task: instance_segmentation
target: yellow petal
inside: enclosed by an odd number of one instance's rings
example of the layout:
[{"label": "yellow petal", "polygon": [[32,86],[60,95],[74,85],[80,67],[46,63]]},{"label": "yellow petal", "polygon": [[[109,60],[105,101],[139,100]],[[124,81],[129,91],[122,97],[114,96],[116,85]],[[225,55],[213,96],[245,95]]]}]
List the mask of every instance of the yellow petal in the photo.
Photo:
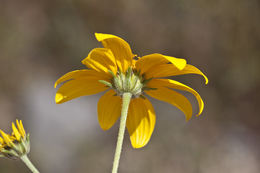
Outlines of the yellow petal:
[{"label": "yellow petal", "polygon": [[129,106],[129,110],[127,120],[127,127],[130,137],[131,143],[134,148],[140,148],[145,146],[149,141],[153,132],[155,124],[156,118],[154,110],[152,105],[147,98],[143,99],[144,98],[134,98],[136,99],[132,99]]},{"label": "yellow petal", "polygon": [[182,70],[186,65],[186,61],[187,60],[178,58],[162,55],[163,54],[159,54],[155,53],[157,54],[152,54],[144,56],[137,60],[136,64],[135,64],[137,71],[140,71],[141,73],[142,74],[149,70],[155,69],[158,65],[167,64],[167,63],[171,63],[172,66],[180,70]]},{"label": "yellow petal", "polygon": [[16,123],[19,131],[23,138],[24,137],[26,136],[26,133],[22,123],[22,120],[18,121],[17,119],[16,122]]},{"label": "yellow petal", "polygon": [[198,102],[199,107],[199,111],[197,115],[198,117],[201,114],[204,108],[204,103],[202,99],[198,93],[193,89],[188,86],[181,83],[177,81],[168,79],[154,79],[149,82],[151,83],[148,83],[148,86],[152,86],[154,87],[159,84],[161,86],[172,88],[174,89],[186,91],[192,93],[196,98]]},{"label": "yellow petal", "polygon": [[93,79],[93,77],[84,77],[86,78],[71,80],[63,84],[58,90],[56,94],[55,100],[57,104],[63,103],[65,102],[81,96],[96,94],[100,92],[104,91],[108,88],[105,85],[98,82],[98,79]]},{"label": "yellow petal", "polygon": [[2,137],[0,137],[0,145],[4,143],[4,141]]},{"label": "yellow petal", "polygon": [[13,122],[12,125],[12,127],[14,135],[17,141],[20,141],[21,137],[21,135],[15,126]]},{"label": "yellow petal", "polygon": [[96,78],[94,79],[99,78],[101,80],[107,80],[111,77],[107,75],[106,74],[97,72],[93,70],[74,70],[76,71],[69,72],[64,75],[58,79],[55,83],[54,88],[56,88],[58,84],[59,84],[66,81],[74,79],[85,78]]},{"label": "yellow petal", "polygon": [[156,90],[149,90],[145,91],[147,94],[154,98],[162,101],[167,102],[175,106],[179,109],[185,114],[186,118],[186,120],[189,120],[192,116],[192,108],[191,104],[188,99],[179,93],[170,89],[162,87],[157,87],[157,85],[149,85],[153,88],[156,88]]},{"label": "yellow petal", "polygon": [[5,143],[6,143],[10,148],[13,143],[9,136],[10,135],[8,135],[1,130],[0,131],[0,132],[2,136]]},{"label": "yellow petal", "polygon": [[104,94],[100,99],[98,103],[98,117],[99,123],[101,127],[103,130],[107,130],[111,128],[120,116],[121,112],[121,110],[122,100],[120,96],[115,96],[116,92],[112,90],[110,90]]},{"label": "yellow petal", "polygon": [[132,64],[132,59],[134,56],[128,43],[121,38],[110,34],[95,33],[96,39],[102,43],[104,47],[110,49],[112,52],[116,60],[116,63],[119,68],[122,72],[126,72],[126,71]]},{"label": "yellow petal", "polygon": [[22,127],[20,123],[16,118],[16,123],[19,133],[24,137],[25,136],[23,126]]},{"label": "yellow petal", "polygon": [[112,52],[108,49],[104,48],[94,48],[89,54],[82,62],[85,65],[90,68],[95,70],[99,72],[103,72],[108,73],[108,70],[112,71],[115,75],[117,71],[117,68],[114,56]]},{"label": "yellow petal", "polygon": [[145,73],[145,77],[148,78],[156,78],[172,76],[180,75],[191,74],[196,74],[201,75],[203,76],[205,80],[205,84],[209,83],[208,82],[208,78],[197,68],[196,67],[189,64],[186,65],[184,69],[180,70],[170,64],[164,64],[157,66],[154,68],[152,68]]}]

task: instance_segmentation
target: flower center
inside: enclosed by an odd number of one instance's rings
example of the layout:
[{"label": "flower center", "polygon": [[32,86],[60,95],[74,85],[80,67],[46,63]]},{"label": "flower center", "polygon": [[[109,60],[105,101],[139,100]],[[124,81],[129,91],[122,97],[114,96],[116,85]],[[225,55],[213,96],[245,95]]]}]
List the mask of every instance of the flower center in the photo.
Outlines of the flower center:
[{"label": "flower center", "polygon": [[113,88],[115,89],[118,95],[122,96],[123,94],[123,93],[127,92],[131,93],[134,97],[138,97],[142,94],[142,90],[145,84],[144,83],[145,80],[144,80],[142,76],[139,75],[139,73],[135,72],[130,68],[129,68],[126,73],[118,72],[117,75],[113,77],[112,84]]},{"label": "flower center", "polygon": [[111,71],[109,71],[112,75],[113,77],[110,82],[103,80],[99,80],[99,82],[109,87],[114,89],[117,93],[117,95],[121,96],[125,93],[128,92],[132,94],[134,96],[132,97],[137,97],[141,96],[142,98],[142,94],[144,90],[153,90],[157,88],[151,88],[146,86],[146,84],[153,78],[148,79],[145,79],[144,75],[140,75],[140,72],[136,72],[138,71],[131,69],[133,68],[129,68],[126,73],[125,73],[118,71],[116,75]]}]

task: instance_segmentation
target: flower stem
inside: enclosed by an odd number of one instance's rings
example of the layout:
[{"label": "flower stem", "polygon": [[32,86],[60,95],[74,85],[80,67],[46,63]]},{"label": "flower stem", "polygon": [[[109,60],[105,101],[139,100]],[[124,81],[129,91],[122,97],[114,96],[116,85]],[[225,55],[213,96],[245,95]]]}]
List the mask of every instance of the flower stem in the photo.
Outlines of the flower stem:
[{"label": "flower stem", "polygon": [[124,93],[123,96],[121,115],[120,124],[118,135],[116,150],[115,152],[113,165],[112,172],[113,173],[117,173],[119,164],[120,156],[121,154],[123,141],[124,135],[126,124],[127,117],[128,111],[129,106],[132,95],[131,93]]},{"label": "flower stem", "polygon": [[21,159],[32,172],[33,173],[39,173],[39,172],[29,159],[27,155],[26,154],[20,157]]}]

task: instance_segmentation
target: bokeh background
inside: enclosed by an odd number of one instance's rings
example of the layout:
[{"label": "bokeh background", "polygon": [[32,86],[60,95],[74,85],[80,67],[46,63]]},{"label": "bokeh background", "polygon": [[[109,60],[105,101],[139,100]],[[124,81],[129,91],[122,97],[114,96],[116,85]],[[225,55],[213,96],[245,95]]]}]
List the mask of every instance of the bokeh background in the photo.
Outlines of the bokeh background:
[{"label": "bokeh background", "polygon": [[[126,133],[121,160],[120,172],[129,173],[236,173],[260,173],[260,109],[259,104],[260,90],[260,25],[259,21],[260,13],[260,0],[220,0],[216,1],[200,0],[188,0],[184,1],[172,0],[161,1],[157,0],[106,1],[88,0],[0,0],[0,128],[7,132],[11,131],[11,122],[17,118],[22,119],[27,130],[31,136],[31,150],[30,157],[42,173],[75,173],[92,172],[99,173],[110,172],[112,164],[117,135],[118,123],[110,130],[105,132],[99,127],[96,108],[97,102],[101,94],[84,97],[59,105],[54,102],[55,90],[53,86],[56,79],[67,72],[84,68],[80,61],[85,58],[90,50],[102,45],[95,40],[94,33],[98,32],[114,34],[120,36],[129,42],[134,52],[140,56],[156,52],[172,56],[186,58],[188,62],[201,69],[209,78],[209,84],[205,87],[203,78],[195,75],[188,75],[176,78],[182,82],[191,86],[199,92],[205,101],[205,109],[201,117],[194,117],[189,122],[185,122],[185,118],[182,112],[166,103],[151,99],[157,114],[157,123],[151,140],[145,148],[136,150],[131,147],[128,134]],[[25,173],[30,172],[21,162],[0,158],[0,173]],[[185,94],[193,103],[195,113],[197,109],[197,102],[191,94]]]}]

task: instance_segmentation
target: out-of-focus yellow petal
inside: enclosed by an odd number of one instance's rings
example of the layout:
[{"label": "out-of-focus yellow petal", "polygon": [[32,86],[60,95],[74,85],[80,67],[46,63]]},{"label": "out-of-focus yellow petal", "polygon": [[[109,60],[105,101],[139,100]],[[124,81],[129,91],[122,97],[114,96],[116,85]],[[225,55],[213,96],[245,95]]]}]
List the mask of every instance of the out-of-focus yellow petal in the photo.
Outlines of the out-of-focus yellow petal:
[{"label": "out-of-focus yellow petal", "polygon": [[13,135],[15,134],[9,135],[8,133],[8,137],[12,140],[10,141],[14,141],[17,140],[15,136]]},{"label": "out-of-focus yellow petal", "polygon": [[103,72],[108,73],[108,70],[112,71],[115,75],[117,71],[117,68],[114,55],[113,54],[110,49],[102,48],[94,48],[89,54],[82,62],[85,65],[90,68],[95,70],[99,72]]},{"label": "out-of-focus yellow petal", "polygon": [[179,93],[170,89],[162,87],[158,87],[157,85],[150,85],[150,87],[155,88],[157,89],[155,90],[149,90],[145,91],[147,94],[154,98],[162,101],[167,102],[175,106],[179,109],[185,114],[186,118],[186,120],[189,120],[192,116],[192,108],[191,104],[188,99]]},{"label": "out-of-focus yellow petal", "polygon": [[4,141],[2,137],[0,137],[0,145],[4,143]]},{"label": "out-of-focus yellow petal", "polygon": [[208,79],[199,69],[192,65],[188,64],[183,68],[185,69],[180,70],[170,64],[162,64],[158,66],[157,66],[154,68],[152,68],[145,73],[145,77],[148,78],[156,78],[172,76],[180,75],[191,74],[196,74],[201,75],[203,76],[205,80],[205,84],[206,84],[208,83]]},{"label": "out-of-focus yellow petal", "polygon": [[122,100],[120,96],[116,96],[116,92],[112,90],[110,90],[104,94],[100,99],[98,103],[98,117],[99,123],[101,127],[103,130],[107,130],[111,128],[120,116],[121,112],[121,110]]},{"label": "out-of-focus yellow petal", "polygon": [[83,96],[89,95],[96,94],[100,92],[104,91],[108,88],[106,86],[98,81],[100,79],[93,77],[95,76],[87,76],[87,77],[71,80],[63,84],[58,90],[56,94],[55,99],[56,103],[59,104],[73,99],[78,97]]},{"label": "out-of-focus yellow petal", "polygon": [[134,56],[128,43],[121,38],[110,34],[95,33],[96,39],[102,43],[104,47],[110,49],[112,52],[116,60],[116,63],[119,68],[122,72],[126,72],[126,71],[132,64],[132,59]]},{"label": "out-of-focus yellow petal", "polygon": [[16,124],[19,132],[22,136],[23,138],[26,134],[25,133],[25,131],[23,127],[22,121],[20,119],[20,123],[16,118]]},{"label": "out-of-focus yellow petal", "polygon": [[171,65],[176,68],[180,70],[182,70],[186,65],[186,60],[184,59],[172,57],[155,53],[157,54],[152,54],[144,56],[137,60],[136,64],[135,64],[137,71],[140,71],[141,73],[142,74],[148,71],[148,70],[152,70],[156,68],[157,68],[158,65],[164,65],[162,64],[172,63],[169,65]]},{"label": "out-of-focus yellow petal", "polygon": [[21,137],[21,135],[15,126],[13,122],[12,125],[13,133],[16,138],[16,140],[20,141]]},{"label": "out-of-focus yellow petal", "polygon": [[1,130],[0,131],[0,132],[2,136],[5,143],[6,143],[10,148],[13,143],[9,136],[4,132]]},{"label": "out-of-focus yellow petal", "polygon": [[153,132],[155,124],[156,118],[154,110],[152,105],[147,98],[143,99],[144,98],[134,98],[136,99],[132,99],[129,106],[129,110],[127,120],[127,127],[130,137],[131,143],[134,148],[140,148],[145,146],[149,141]]},{"label": "out-of-focus yellow petal", "polygon": [[100,73],[96,71],[92,70],[74,70],[76,71],[72,71],[67,73],[58,79],[55,83],[54,88],[56,88],[58,84],[59,84],[66,81],[74,79],[85,78],[95,78],[95,79],[99,78],[101,80],[109,80],[111,77],[110,76],[103,73]]},{"label": "out-of-focus yellow petal", "polygon": [[[21,133],[24,138],[26,134],[26,132],[23,126],[22,120],[19,121],[21,130],[20,133]],[[18,123],[18,121],[15,122]]]},{"label": "out-of-focus yellow petal", "polygon": [[149,82],[151,83],[148,83],[148,86],[155,86],[157,85],[158,87],[158,84],[162,86],[172,88],[174,89],[186,91],[192,93],[196,98],[198,102],[199,107],[199,111],[197,115],[198,117],[201,114],[204,108],[204,103],[202,99],[198,93],[193,89],[188,86],[181,83],[177,81],[168,79],[154,79]]}]

